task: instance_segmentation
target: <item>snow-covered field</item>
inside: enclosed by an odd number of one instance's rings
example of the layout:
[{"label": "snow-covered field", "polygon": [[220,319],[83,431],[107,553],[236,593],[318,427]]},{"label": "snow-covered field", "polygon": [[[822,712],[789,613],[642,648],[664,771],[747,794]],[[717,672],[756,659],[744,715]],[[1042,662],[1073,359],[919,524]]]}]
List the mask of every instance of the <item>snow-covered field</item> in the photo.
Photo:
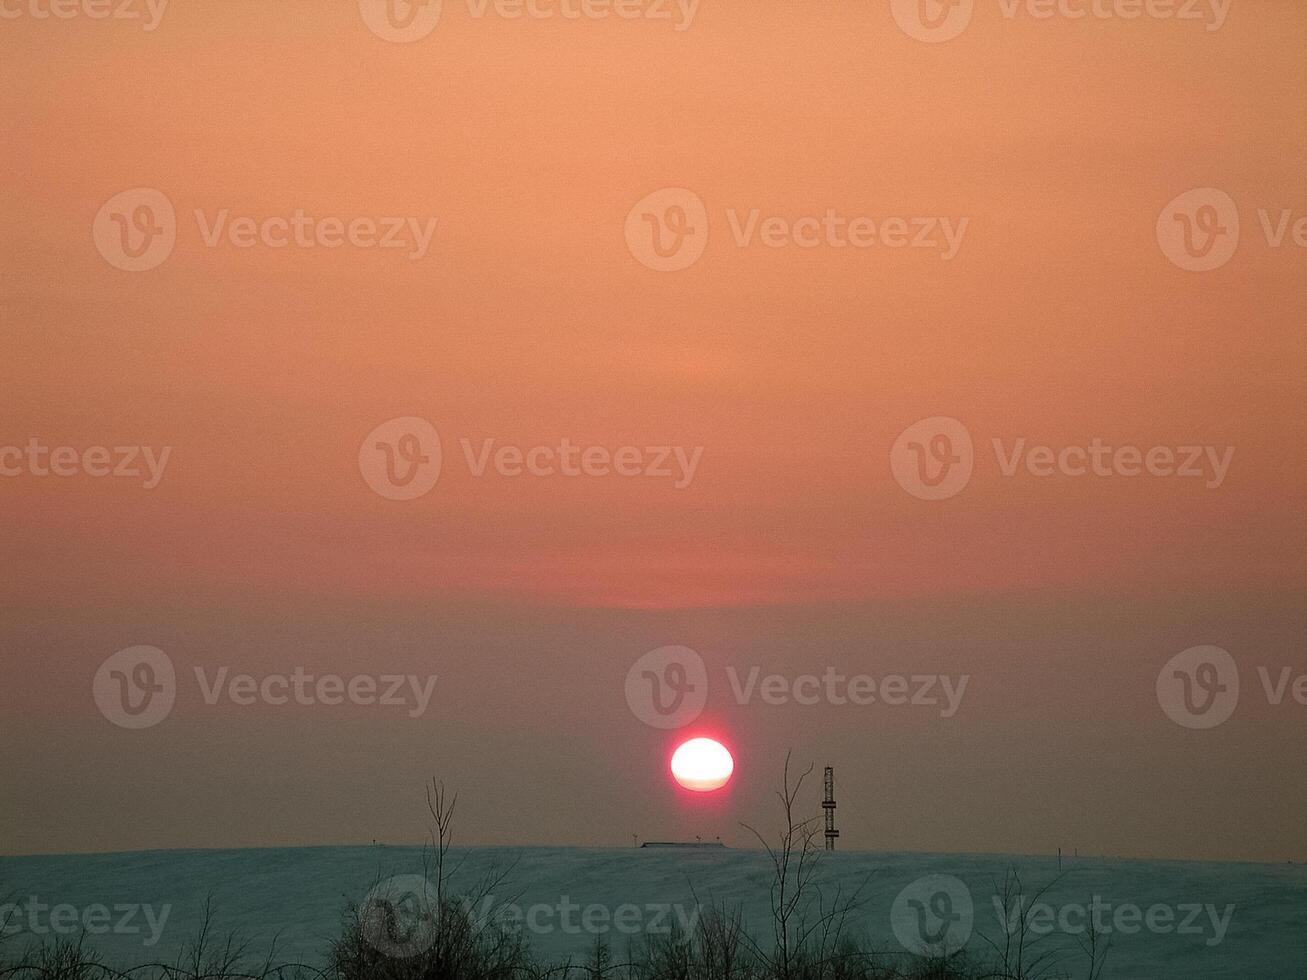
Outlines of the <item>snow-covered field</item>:
[{"label": "snow-covered field", "polygon": [[[1004,918],[994,903],[1009,868],[1020,871],[1029,906],[1036,891],[1051,883],[1034,920],[1049,935],[1040,942],[1073,951],[1087,920],[1111,930],[1107,977],[1191,980],[1198,978],[1307,978],[1307,866],[1066,859],[1059,874],[1056,858],[842,852],[822,857],[821,874],[828,896],[837,885],[848,895],[862,888],[856,928],[875,945],[899,951],[903,924],[921,912],[929,928],[980,951],[1003,939]],[[422,872],[422,851],[408,848],[335,847],[0,858],[0,905],[9,903],[10,933],[2,949],[88,925],[89,944],[122,965],[170,959],[194,933],[207,897],[212,896],[220,932],[235,931],[261,949],[276,936],[280,960],[320,963],[348,903],[362,904],[378,878]],[[697,851],[546,848],[455,848],[450,857],[460,865],[455,887],[468,887],[490,868],[512,869],[493,895],[497,921],[521,928],[540,957],[583,956],[602,935],[619,951],[643,932],[657,933],[674,920],[691,921],[699,904],[739,904],[753,933],[768,936],[770,867],[765,853],[754,850]],[[1079,959],[1066,964],[1073,977],[1085,975]]]}]

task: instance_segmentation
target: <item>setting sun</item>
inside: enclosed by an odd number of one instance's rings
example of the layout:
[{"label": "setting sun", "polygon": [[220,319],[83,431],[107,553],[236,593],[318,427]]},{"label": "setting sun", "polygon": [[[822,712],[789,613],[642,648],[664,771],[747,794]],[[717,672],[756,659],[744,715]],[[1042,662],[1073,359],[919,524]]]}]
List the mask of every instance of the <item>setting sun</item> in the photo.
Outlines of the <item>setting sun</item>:
[{"label": "setting sun", "polygon": [[707,792],[721,788],[730,780],[734,767],[734,761],[729,751],[719,742],[706,738],[694,738],[680,745],[672,756],[671,771],[677,782],[686,789],[698,792]]}]

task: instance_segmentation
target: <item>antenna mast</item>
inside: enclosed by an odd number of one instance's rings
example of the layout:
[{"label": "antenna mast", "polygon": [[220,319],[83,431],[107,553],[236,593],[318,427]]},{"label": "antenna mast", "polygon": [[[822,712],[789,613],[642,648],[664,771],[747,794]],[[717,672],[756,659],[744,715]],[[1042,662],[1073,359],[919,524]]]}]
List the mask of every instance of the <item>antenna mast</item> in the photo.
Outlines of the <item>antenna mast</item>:
[{"label": "antenna mast", "polygon": [[835,840],[840,836],[834,822],[836,805],[834,797],[833,767],[827,766],[824,771],[824,800],[821,806],[825,812],[825,831],[826,851],[835,851]]}]

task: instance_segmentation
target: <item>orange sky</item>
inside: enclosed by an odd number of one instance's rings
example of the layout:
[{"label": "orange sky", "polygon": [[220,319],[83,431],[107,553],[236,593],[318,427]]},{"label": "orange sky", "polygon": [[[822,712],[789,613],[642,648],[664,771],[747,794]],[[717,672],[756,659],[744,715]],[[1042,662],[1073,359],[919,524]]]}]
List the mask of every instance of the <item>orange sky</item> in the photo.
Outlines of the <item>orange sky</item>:
[{"label": "orange sky", "polygon": [[[1183,22],[1009,18],[983,0],[961,38],[928,45],[904,35],[882,4],[703,2],[686,31],[665,22],[479,18],[448,0],[436,31],[415,44],[390,44],[367,31],[354,4],[173,1],[155,31],[116,21],[0,19],[0,213],[4,226],[1,444],[172,446],[159,487],[112,479],[3,477],[0,498],[9,521],[0,705],[39,732],[101,730],[84,688],[95,665],[120,646],[169,643],[181,662],[267,661],[364,664],[386,645],[383,608],[416,632],[396,656],[406,664],[427,634],[445,673],[484,699],[499,655],[539,664],[626,663],[661,643],[706,644],[741,663],[763,655],[746,609],[778,609],[777,637],[817,633],[852,658],[895,637],[1013,685],[965,732],[994,751],[1014,738],[1012,725],[1068,695],[1067,650],[1155,668],[1184,646],[1211,641],[1300,665],[1307,536],[1302,505],[1307,249],[1266,244],[1257,209],[1307,216],[1306,10],[1293,0],[1240,0],[1218,32]],[[564,437],[582,445],[703,447],[694,482],[679,491],[662,480],[473,477],[458,440],[551,446]],[[1195,480],[1001,476],[991,439],[1046,444],[1235,447],[1228,478],[1214,490]],[[195,210],[244,214],[437,218],[430,252],[205,247]],[[970,223],[954,260],[926,250],[735,247],[728,211],[769,215],[947,216]],[[909,424],[932,415],[961,419],[977,442],[978,468],[963,494],[932,503],[903,492],[889,470],[890,445]],[[1167,202],[1193,187],[1221,187],[1239,204],[1244,234],[1236,257],[1210,274],[1180,270],[1159,250],[1154,223]],[[359,478],[359,441],[387,418],[428,418],[441,434],[446,467],[431,494],[404,504],[380,498]],[[660,275],[635,260],[622,235],[628,211],[661,187],[689,187],[707,204],[711,243],[691,269]],[[163,190],[179,215],[176,252],[151,272],[123,273],[97,253],[90,229],[101,204],[135,186]],[[1188,836],[1182,844],[1140,826],[1083,832],[1105,850],[1198,855],[1304,856],[1296,831],[1271,815],[1263,843]],[[33,815],[47,830],[0,818],[28,850],[149,845],[126,817],[58,823],[55,790]],[[1035,850],[1044,810],[1018,832],[1000,812],[890,833],[901,846]],[[249,815],[164,839],[171,844],[365,838],[363,825]],[[1117,808],[1154,779],[1168,748],[1152,752],[1156,708],[1123,669],[1113,675],[1139,740],[1124,751]],[[595,690],[597,731],[634,740],[601,765],[654,749],[631,725],[617,687]],[[35,750],[22,769],[85,778],[91,736]],[[497,687],[522,713],[511,728],[553,745],[573,722]],[[199,728],[169,748],[177,773],[195,772],[191,748],[218,738],[238,757],[251,733]],[[1275,721],[1230,735],[1229,766],[1283,740]],[[330,800],[324,763],[296,756],[302,799]],[[1251,767],[1274,805],[1304,796],[1260,763]],[[790,719],[753,721],[768,752],[785,745]],[[1193,787],[1151,804],[1157,820],[1193,807]],[[471,718],[450,709],[457,745],[486,746]],[[830,738],[857,759],[857,736],[833,720]],[[1029,625],[1008,643],[991,632],[1006,615]],[[932,764],[928,745],[903,747],[911,766]],[[489,837],[530,840],[505,817]],[[567,840],[565,813],[537,833]],[[138,778],[149,769],[133,752],[118,761]],[[305,631],[291,639],[272,624],[284,615]]]}]

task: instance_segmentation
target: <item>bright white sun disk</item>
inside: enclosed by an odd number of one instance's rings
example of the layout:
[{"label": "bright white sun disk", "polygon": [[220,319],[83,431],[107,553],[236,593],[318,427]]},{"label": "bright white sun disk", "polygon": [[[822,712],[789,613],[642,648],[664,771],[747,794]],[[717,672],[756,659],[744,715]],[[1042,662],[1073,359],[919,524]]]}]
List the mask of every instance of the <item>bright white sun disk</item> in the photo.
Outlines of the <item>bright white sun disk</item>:
[{"label": "bright white sun disk", "polygon": [[671,771],[677,782],[686,789],[698,792],[706,792],[722,788],[730,779],[735,766],[730,752],[720,743],[710,738],[694,738],[680,745],[673,754],[671,762]]}]

